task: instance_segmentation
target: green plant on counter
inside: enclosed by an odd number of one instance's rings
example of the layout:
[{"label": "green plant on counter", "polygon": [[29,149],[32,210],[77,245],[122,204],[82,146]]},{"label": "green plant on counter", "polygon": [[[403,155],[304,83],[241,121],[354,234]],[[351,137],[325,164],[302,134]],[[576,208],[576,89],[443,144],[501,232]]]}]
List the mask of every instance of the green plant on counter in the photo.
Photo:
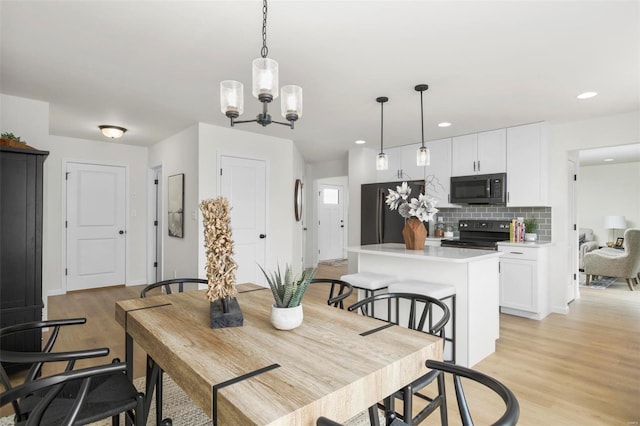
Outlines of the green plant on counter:
[{"label": "green plant on counter", "polygon": [[23,142],[19,136],[16,136],[12,133],[8,132],[4,132],[0,134],[0,138],[11,140],[22,143],[26,143],[24,140]]},{"label": "green plant on counter", "polygon": [[298,277],[294,278],[291,266],[286,264],[284,276],[282,275],[279,267],[270,275],[260,266],[259,266],[266,278],[272,291],[274,298],[276,307],[281,308],[290,308],[299,306],[302,298],[316,270],[314,269],[309,272],[305,271]]},{"label": "green plant on counter", "polygon": [[525,218],[523,222],[525,226],[525,233],[532,233],[530,234],[536,233],[537,227],[537,220],[534,218]]}]

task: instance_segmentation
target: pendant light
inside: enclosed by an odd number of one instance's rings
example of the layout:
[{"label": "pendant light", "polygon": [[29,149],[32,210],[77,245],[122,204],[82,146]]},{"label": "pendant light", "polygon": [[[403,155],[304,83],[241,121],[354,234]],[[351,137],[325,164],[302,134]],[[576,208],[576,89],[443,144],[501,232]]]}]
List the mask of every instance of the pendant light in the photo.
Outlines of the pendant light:
[{"label": "pendant light", "polygon": [[388,101],[388,97],[379,97],[375,100],[380,103],[381,107],[381,136],[380,138],[381,150],[377,157],[376,164],[376,170],[388,170],[388,159],[387,155],[383,152],[383,107],[384,103]]},{"label": "pendant light", "polygon": [[263,12],[262,35],[263,44],[261,50],[261,57],[254,60],[252,64],[253,80],[252,95],[262,103],[262,113],[258,114],[256,119],[239,121],[235,120],[244,112],[243,84],[237,81],[225,80],[220,83],[220,94],[221,110],[224,115],[230,119],[231,126],[240,123],[256,122],[264,127],[272,123],[285,125],[293,129],[295,121],[302,117],[302,88],[294,85],[288,85],[281,88],[281,114],[288,122],[282,122],[274,121],[268,111],[268,104],[278,97],[278,63],[274,60],[267,58],[268,50],[266,42],[267,38],[267,0],[263,0]]},{"label": "pendant light", "polygon": [[424,123],[423,100],[423,92],[429,89],[427,84],[420,84],[415,86],[416,91],[420,92],[421,118],[422,141],[421,146],[417,151],[417,166],[430,166],[430,151],[428,147],[425,147],[424,134]]}]

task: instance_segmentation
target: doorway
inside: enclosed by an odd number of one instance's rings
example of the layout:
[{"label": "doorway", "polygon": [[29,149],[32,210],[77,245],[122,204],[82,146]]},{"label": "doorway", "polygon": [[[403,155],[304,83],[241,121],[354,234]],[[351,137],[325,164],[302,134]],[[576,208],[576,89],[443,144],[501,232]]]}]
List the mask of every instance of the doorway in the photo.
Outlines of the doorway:
[{"label": "doorway", "polygon": [[231,208],[231,225],[234,242],[234,259],[238,266],[236,273],[236,282],[240,283],[249,282],[261,285],[267,285],[259,266],[265,266],[267,244],[266,223],[266,197],[267,191],[266,164],[264,160],[251,159],[222,155],[220,159],[221,168],[220,185],[220,195],[228,198]]},{"label": "doorway", "polygon": [[126,170],[125,166],[86,164],[88,163],[67,162],[65,167],[66,213],[65,227],[66,257],[66,290],[71,291],[125,284],[126,248]]},{"label": "doorway", "polygon": [[317,201],[318,211],[317,233],[318,237],[318,262],[337,259],[344,259],[346,256],[344,244],[345,232],[345,190],[344,185],[319,183],[318,188],[318,197]]}]

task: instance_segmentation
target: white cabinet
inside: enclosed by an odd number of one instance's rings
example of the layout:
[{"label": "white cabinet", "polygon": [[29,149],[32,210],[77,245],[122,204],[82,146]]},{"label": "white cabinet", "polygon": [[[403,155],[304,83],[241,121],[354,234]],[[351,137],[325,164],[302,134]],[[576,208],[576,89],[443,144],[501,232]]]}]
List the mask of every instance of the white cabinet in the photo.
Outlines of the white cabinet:
[{"label": "white cabinet", "polygon": [[427,142],[425,146],[429,147],[431,160],[430,165],[424,167],[425,172],[426,188],[428,194],[438,199],[437,207],[459,207],[458,205],[454,205],[449,202],[450,194],[451,162],[451,138],[436,140]]},{"label": "white cabinet", "polygon": [[505,253],[500,257],[500,302],[501,312],[533,319],[541,319],[547,316],[549,312],[548,278],[547,267],[548,247],[543,246],[531,247],[525,247],[525,244],[498,244],[498,251]]},{"label": "white cabinet", "polygon": [[382,182],[416,180],[423,180],[425,175],[424,167],[416,165],[416,152],[418,148],[418,144],[412,144],[399,147],[390,148],[384,150],[388,157],[389,170],[377,171],[376,178],[377,182]]},{"label": "white cabinet", "polygon": [[543,122],[507,128],[507,188],[508,194],[507,205],[519,207],[534,206],[549,206],[549,191],[550,157],[548,131],[548,125]]},{"label": "white cabinet", "polygon": [[452,176],[463,176],[477,174],[483,174],[504,173],[506,170],[506,129],[498,129],[490,131],[454,137],[452,139]]}]

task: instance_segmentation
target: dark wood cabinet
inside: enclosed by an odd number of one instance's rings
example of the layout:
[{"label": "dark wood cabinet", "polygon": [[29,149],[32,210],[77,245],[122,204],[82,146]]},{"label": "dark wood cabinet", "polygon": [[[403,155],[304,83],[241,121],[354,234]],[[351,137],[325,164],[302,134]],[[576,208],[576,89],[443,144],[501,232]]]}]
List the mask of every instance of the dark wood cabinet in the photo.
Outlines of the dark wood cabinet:
[{"label": "dark wood cabinet", "polygon": [[[43,302],[42,297],[42,234],[43,212],[43,164],[49,152],[43,151],[0,146],[0,327],[31,321],[38,321],[42,319]],[[0,345],[4,350],[39,351],[41,347],[41,331],[37,331],[8,336],[0,341]],[[18,365],[6,366],[8,371],[20,369]]]}]

